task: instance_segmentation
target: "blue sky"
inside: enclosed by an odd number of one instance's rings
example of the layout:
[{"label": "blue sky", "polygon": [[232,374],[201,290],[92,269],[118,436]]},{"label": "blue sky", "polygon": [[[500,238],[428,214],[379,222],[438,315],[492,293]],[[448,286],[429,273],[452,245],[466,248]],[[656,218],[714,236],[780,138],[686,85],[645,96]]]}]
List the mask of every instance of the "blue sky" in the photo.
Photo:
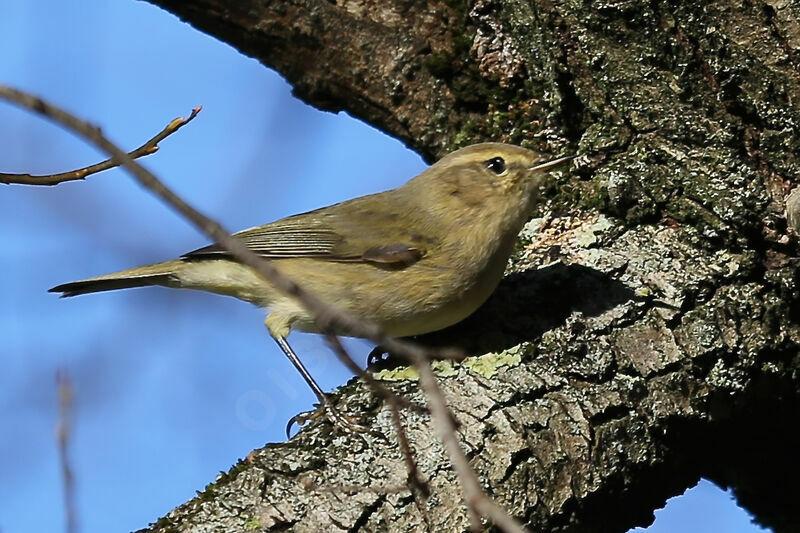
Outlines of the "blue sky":
[{"label": "blue sky", "polygon": [[[63,530],[63,498],[54,435],[57,412],[55,373],[62,368],[72,379],[76,394],[71,459],[76,478],[76,505],[83,533],[140,529],[183,502],[252,449],[284,438],[284,423],[295,413],[310,408],[314,398],[263,329],[263,312],[244,303],[210,294],[149,288],[60,300],[45,290],[56,284],[173,257],[207,243],[206,239],[116,169],[83,181],[51,187],[0,187],[0,339],[0,532],[5,533]],[[160,152],[142,161],[194,205],[234,231],[356,196],[395,187],[424,168],[422,160],[399,142],[350,117],[317,111],[292,97],[289,87],[277,74],[152,5],[131,0],[0,1],[0,82],[37,93],[103,127],[108,136],[125,148],[137,147],[171,120],[198,105],[205,107],[196,121],[162,143]],[[0,168],[6,172],[52,173],[75,168],[101,160],[97,151],[52,124],[0,103]],[[704,481],[685,496],[674,500],[646,532],[759,532],[725,492]],[[341,385],[350,377],[315,335],[293,334],[293,344],[325,390]],[[350,339],[354,352],[366,356],[367,344]]]}]

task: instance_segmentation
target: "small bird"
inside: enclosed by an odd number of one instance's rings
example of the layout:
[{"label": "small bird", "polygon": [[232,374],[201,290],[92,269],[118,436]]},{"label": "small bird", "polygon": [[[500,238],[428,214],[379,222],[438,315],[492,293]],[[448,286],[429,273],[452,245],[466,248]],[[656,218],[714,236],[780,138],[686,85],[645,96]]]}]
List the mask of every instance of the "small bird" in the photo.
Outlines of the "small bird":
[{"label": "small bird", "polygon": [[[497,143],[481,143],[452,152],[402,186],[383,192],[364,196],[246,230],[234,234],[254,252],[272,261],[276,269],[320,298],[355,315],[378,323],[389,336],[403,337],[432,332],[454,324],[469,316],[488,298],[502,278],[516,238],[535,203],[545,172],[572,159],[573,155],[549,160],[536,152],[516,146]],[[154,285],[201,290],[232,296],[264,308],[268,312],[265,323],[273,338],[304,378],[325,408],[342,421],[286,340],[292,329],[319,333],[314,319],[301,305],[231,257],[227,251],[215,244],[184,254],[181,258],[60,285],[49,289],[66,297],[95,292]]]}]

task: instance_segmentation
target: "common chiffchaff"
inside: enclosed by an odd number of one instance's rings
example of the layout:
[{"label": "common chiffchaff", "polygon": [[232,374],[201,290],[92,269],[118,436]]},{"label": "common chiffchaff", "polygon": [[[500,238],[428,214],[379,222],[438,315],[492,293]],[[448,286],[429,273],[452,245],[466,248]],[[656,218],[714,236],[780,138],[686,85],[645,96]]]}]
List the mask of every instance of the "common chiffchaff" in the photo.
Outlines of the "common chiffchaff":
[{"label": "common chiffchaff", "polygon": [[[352,313],[378,323],[389,336],[403,337],[430,332],[455,324],[474,312],[490,296],[502,277],[517,236],[533,206],[545,172],[571,158],[547,160],[537,153],[520,147],[496,143],[486,143],[469,146],[449,154],[404,185],[388,191],[364,196],[236,233],[253,251],[273,261],[276,269],[326,301]],[[231,259],[228,253],[215,244],[186,254],[182,258],[61,285],[49,289],[66,297],[94,292],[151,285],[204,290],[243,299],[267,310],[266,327],[324,404],[327,400],[285,340],[291,329],[317,333],[313,317],[290,297],[280,293],[250,269]]]}]

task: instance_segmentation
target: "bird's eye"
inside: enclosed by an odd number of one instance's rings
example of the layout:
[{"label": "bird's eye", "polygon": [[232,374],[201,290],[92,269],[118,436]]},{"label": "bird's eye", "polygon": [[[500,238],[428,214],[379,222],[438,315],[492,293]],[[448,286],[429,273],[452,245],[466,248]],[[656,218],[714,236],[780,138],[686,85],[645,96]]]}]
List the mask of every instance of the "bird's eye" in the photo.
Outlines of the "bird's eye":
[{"label": "bird's eye", "polygon": [[500,157],[494,157],[484,162],[485,166],[494,173],[498,175],[503,174],[506,169],[506,165],[504,159]]}]

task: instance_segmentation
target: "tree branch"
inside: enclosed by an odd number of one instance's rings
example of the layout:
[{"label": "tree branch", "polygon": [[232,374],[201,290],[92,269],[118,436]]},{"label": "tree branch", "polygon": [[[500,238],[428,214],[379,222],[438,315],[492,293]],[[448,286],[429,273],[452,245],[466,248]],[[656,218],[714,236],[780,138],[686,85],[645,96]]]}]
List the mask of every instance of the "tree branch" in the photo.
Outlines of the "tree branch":
[{"label": "tree branch", "polygon": [[[83,168],[57,174],[41,175],[0,173],[0,184],[44,185],[49,186],[60,184],[67,181],[82,180],[91,175],[119,166],[120,162],[112,158]],[[136,149],[127,154],[132,160],[149,155],[158,151],[160,142],[194,119],[202,108],[198,106],[193,110],[188,118],[177,118],[170,122],[163,130]]]},{"label": "tree branch", "polygon": [[[652,509],[705,476],[735,486],[743,504],[777,530],[797,532],[796,487],[787,487],[790,445],[798,443],[785,424],[798,414],[798,300],[795,248],[775,246],[784,236],[783,195],[798,174],[796,129],[800,121],[800,59],[796,8],[776,3],[626,3],[600,8],[590,3],[503,1],[450,2],[322,0],[243,0],[232,7],[219,0],[153,0],[203,31],[220,38],[282,73],[306,102],[327,109],[343,109],[409,144],[428,157],[476,140],[505,140],[541,149],[569,141],[580,145],[582,153],[605,152],[609,157],[583,164],[567,181],[551,189],[536,239],[526,236],[512,275],[483,310],[456,328],[427,337],[425,343],[457,344],[470,354],[496,352],[448,369],[439,381],[451,406],[468,422],[460,427],[471,463],[493,495],[535,530],[617,532],[652,521]],[[312,500],[293,483],[297,470],[322,479],[371,479],[395,453],[358,454],[359,463],[337,461],[353,453],[327,440],[322,460],[306,459],[302,448],[265,447],[254,464],[234,469],[199,498],[176,510],[163,529],[210,523],[236,530],[241,522],[225,509],[256,479],[271,488],[244,507],[266,530],[284,524],[320,530],[335,522],[357,530],[379,529],[390,520],[395,529],[423,527],[413,509],[388,498]],[[419,461],[436,499],[453,503],[454,483],[433,464]],[[782,467],[747,470],[743,456],[783,458]],[[468,528],[460,513],[432,517],[440,530]],[[416,430],[411,416],[408,438],[423,455],[430,435]],[[371,396],[356,384],[346,388],[348,401],[371,405]],[[401,391],[409,373],[401,368],[385,373]],[[194,512],[199,501],[207,502],[206,514]]]},{"label": "tree branch", "polygon": [[58,397],[58,419],[56,427],[56,438],[64,495],[65,529],[66,533],[76,533],[78,529],[78,522],[75,501],[75,490],[74,475],[69,456],[70,440],[72,433],[72,427],[74,392],[69,376],[59,370],[56,375],[56,381]]}]

